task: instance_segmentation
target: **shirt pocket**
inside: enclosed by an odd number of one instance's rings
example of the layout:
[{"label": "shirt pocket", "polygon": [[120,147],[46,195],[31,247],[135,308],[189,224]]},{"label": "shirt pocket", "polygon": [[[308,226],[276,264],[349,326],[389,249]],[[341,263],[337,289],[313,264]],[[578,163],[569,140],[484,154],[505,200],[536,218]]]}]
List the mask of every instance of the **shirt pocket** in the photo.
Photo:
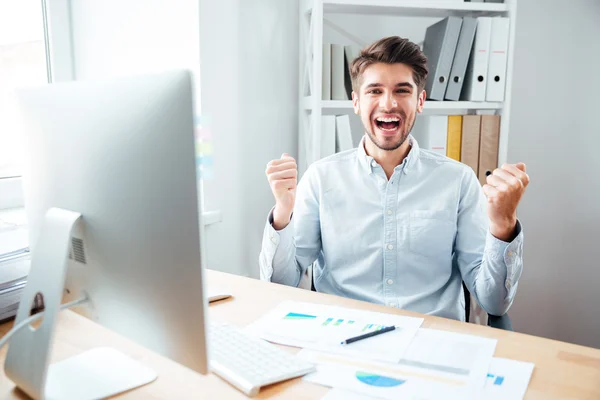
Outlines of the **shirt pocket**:
[{"label": "shirt pocket", "polygon": [[417,254],[430,258],[449,260],[452,256],[456,231],[456,223],[450,212],[446,210],[416,210],[410,212],[409,245],[411,251]]}]

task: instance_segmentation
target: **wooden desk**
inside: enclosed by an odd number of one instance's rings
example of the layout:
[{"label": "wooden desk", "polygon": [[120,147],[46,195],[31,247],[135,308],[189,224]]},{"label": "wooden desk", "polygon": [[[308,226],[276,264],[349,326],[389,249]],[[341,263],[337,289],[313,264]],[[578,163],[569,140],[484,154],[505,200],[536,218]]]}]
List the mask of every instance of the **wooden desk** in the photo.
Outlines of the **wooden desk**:
[{"label": "wooden desk", "polygon": [[[495,356],[536,363],[526,399],[600,399],[600,350],[472,324],[467,324],[441,318],[425,316],[424,327],[460,332],[498,339]],[[228,400],[246,398],[241,393],[213,374],[203,376],[172,361],[148,350],[70,311],[63,311],[60,316],[53,349],[52,361],[56,362],[97,346],[111,346],[142,362],[156,371],[159,377],[155,382],[119,396],[118,399],[175,399],[194,398]],[[413,316],[423,316],[419,314],[303,290],[208,270],[208,284],[216,284],[229,288],[233,294],[234,298],[210,304],[209,314],[212,318],[242,326],[251,323],[283,299],[329,304],[368,310]],[[264,389],[257,398],[320,399],[328,389],[296,379]],[[0,374],[0,399],[22,399],[26,398],[4,374],[3,368],[6,348],[0,351],[2,367]],[[12,326],[8,323],[0,326],[0,333],[4,334]],[[293,352],[298,349],[286,348]]]}]

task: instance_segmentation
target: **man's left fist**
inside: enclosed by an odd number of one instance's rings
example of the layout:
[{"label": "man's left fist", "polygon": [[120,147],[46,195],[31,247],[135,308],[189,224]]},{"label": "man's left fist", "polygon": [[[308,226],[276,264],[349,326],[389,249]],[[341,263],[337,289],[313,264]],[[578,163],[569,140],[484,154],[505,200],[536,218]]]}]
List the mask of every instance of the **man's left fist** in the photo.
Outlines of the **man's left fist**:
[{"label": "man's left fist", "polygon": [[492,235],[501,240],[510,241],[514,239],[517,220],[516,211],[518,205],[530,180],[524,163],[519,163],[515,164],[503,164],[501,168],[497,168],[486,179],[487,183],[482,187],[488,201],[488,205],[487,209],[489,218],[491,223],[490,228]]}]

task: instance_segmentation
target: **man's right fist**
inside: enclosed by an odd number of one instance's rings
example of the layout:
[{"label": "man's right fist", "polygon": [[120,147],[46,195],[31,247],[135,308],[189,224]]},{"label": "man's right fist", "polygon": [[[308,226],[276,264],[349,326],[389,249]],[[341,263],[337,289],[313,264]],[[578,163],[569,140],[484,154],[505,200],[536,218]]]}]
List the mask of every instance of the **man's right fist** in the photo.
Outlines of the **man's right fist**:
[{"label": "man's right fist", "polygon": [[294,158],[285,153],[279,159],[271,161],[267,164],[266,173],[272,192],[275,198],[276,203],[273,215],[274,220],[273,225],[275,229],[282,229],[289,223],[295,202],[297,182],[297,166]]}]

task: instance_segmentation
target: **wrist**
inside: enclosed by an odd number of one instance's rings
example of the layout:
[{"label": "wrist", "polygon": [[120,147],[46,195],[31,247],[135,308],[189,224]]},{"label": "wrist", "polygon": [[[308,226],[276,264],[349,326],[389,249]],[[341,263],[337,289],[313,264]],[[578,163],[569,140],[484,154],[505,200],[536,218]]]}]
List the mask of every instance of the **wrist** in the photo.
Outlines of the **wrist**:
[{"label": "wrist", "polygon": [[507,242],[511,241],[515,238],[516,234],[517,221],[516,217],[512,217],[502,221],[492,221],[490,227],[490,233],[495,237],[500,240]]},{"label": "wrist", "polygon": [[273,211],[273,221],[272,225],[275,230],[280,230],[285,228],[289,223],[291,219],[292,211],[294,210],[289,210],[276,205]]}]

